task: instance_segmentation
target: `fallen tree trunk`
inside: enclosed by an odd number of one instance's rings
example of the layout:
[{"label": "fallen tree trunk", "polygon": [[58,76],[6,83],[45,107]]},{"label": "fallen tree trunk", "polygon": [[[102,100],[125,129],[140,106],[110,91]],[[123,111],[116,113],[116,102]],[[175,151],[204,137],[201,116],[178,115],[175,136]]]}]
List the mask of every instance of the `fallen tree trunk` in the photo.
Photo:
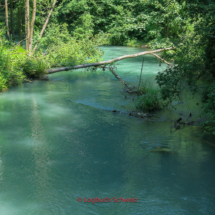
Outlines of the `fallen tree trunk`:
[{"label": "fallen tree trunk", "polygon": [[[152,54],[157,53],[162,51],[174,49],[173,47],[169,47],[169,48],[162,49],[158,49],[153,51],[146,51],[131,55],[126,55],[106,61],[94,63],[79,65],[75,66],[65,67],[60,68],[50,69],[46,71],[49,75],[50,74],[63,71],[68,71],[68,70],[84,68],[96,66],[100,66],[113,63],[114,62],[122,60],[128,58],[132,58],[148,54]],[[158,57],[164,61],[164,62],[169,64],[168,62],[159,57],[160,56],[154,55],[157,57]]]}]

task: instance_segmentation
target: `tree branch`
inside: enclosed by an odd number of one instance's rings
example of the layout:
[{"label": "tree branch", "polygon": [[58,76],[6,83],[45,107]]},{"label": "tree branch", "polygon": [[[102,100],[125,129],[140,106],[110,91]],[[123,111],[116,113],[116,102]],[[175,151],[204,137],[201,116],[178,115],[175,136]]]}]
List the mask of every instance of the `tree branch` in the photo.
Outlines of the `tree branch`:
[{"label": "tree branch", "polygon": [[[57,1],[58,0],[54,0],[52,7],[44,24],[40,34],[40,40],[42,38],[43,34],[48,23],[51,15],[54,7]],[[33,54],[36,50],[39,42],[38,40],[34,47],[33,52]]]},{"label": "tree branch", "polygon": [[[75,66],[65,67],[60,68],[50,69],[46,71],[49,75],[50,74],[63,71],[67,71],[73,69],[87,68],[88,67],[99,66],[107,64],[111,64],[111,63],[115,62],[128,58],[132,58],[148,54],[152,54],[163,51],[168,50],[174,49],[173,47],[169,47],[169,48],[162,49],[158,49],[153,51],[146,51],[131,55],[126,55],[116,58],[115,58],[111,60],[100,62],[88,64],[79,65]],[[168,62],[164,61],[165,63],[169,64]]]},{"label": "tree branch", "polygon": [[164,62],[169,65],[173,65],[172,64],[168,62],[156,54],[152,53],[151,54],[155,56]]}]

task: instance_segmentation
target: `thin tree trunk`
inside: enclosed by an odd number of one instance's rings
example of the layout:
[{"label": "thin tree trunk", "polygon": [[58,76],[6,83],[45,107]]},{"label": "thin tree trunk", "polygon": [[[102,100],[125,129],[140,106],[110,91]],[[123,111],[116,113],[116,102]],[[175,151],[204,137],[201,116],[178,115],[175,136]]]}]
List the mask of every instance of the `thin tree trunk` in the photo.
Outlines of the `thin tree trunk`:
[{"label": "thin tree trunk", "polygon": [[[54,0],[52,7],[45,22],[41,31],[39,39],[40,38],[41,39],[45,30],[46,27],[48,23],[53,10],[53,8],[54,8],[57,1],[58,0]],[[37,48],[39,41],[35,44],[33,51],[34,53]]]},{"label": "thin tree trunk", "polygon": [[8,5],[7,0],[5,0],[5,11],[6,23],[7,37],[9,41],[10,39],[9,29],[8,18]]},{"label": "thin tree trunk", "polygon": [[142,74],[143,67],[144,61],[144,56],[143,58],[141,70],[139,82],[138,89],[139,92],[139,88],[141,84]]},{"label": "thin tree trunk", "polygon": [[13,0],[10,0],[10,17],[11,31],[11,39],[14,40],[14,21],[13,6]]},{"label": "thin tree trunk", "polygon": [[30,28],[29,23],[29,0],[25,0],[25,28],[26,42],[26,50],[29,51],[29,35],[30,31],[29,33]]},{"label": "thin tree trunk", "polygon": [[165,23],[166,23],[164,35],[165,38],[168,38],[169,36],[169,20],[167,17]]},{"label": "thin tree trunk", "polygon": [[33,0],[33,11],[32,16],[30,29],[29,42],[29,49],[30,53],[28,54],[31,54],[33,40],[33,36],[34,26],[36,14],[36,0]]},{"label": "thin tree trunk", "polygon": [[[18,11],[17,15],[18,21],[19,37],[19,41],[22,41],[23,40],[23,36],[22,33],[23,35],[22,28],[22,5],[19,4],[18,7]],[[23,42],[20,42],[21,47],[23,44]]]},{"label": "thin tree trunk", "polygon": [[[152,54],[157,53],[162,51],[174,49],[173,47],[169,47],[169,48],[153,50],[154,51],[146,51],[131,55],[126,55],[110,60],[96,63],[86,64],[74,66],[58,68],[54,69],[50,69],[46,71],[49,75],[50,74],[63,71],[68,71],[68,70],[84,68],[96,66],[100,66],[113,63],[127,58],[132,58],[148,54]],[[155,56],[157,57],[156,54]],[[161,59],[163,60],[162,57]],[[165,60],[164,62],[166,62]]]}]

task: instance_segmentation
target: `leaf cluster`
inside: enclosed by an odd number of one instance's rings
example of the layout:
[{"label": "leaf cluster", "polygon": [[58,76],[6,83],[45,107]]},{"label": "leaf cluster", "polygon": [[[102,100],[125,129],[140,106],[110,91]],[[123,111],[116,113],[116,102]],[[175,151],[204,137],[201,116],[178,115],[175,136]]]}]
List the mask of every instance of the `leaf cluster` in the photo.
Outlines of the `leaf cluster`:
[{"label": "leaf cluster", "polygon": [[205,125],[204,123],[206,129],[211,133],[215,133],[215,115],[214,111],[215,91],[215,69],[214,71],[215,62],[215,4],[211,2],[202,6],[203,2],[200,4],[202,11],[195,18],[195,23],[191,26],[190,30],[186,34],[182,36],[183,43],[179,43],[173,56],[174,61],[175,65],[166,69],[163,73],[159,73],[156,78],[157,82],[161,88],[162,98],[166,100],[173,100],[179,98],[183,89],[190,89],[194,93],[198,92],[202,95],[203,105],[205,112],[209,115],[210,119]]}]

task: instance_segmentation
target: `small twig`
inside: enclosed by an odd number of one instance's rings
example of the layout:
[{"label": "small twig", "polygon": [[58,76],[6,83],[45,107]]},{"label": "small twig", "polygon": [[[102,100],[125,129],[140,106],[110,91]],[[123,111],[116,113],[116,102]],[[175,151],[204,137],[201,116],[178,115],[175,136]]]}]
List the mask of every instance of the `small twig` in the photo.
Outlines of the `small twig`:
[{"label": "small twig", "polygon": [[129,86],[125,83],[125,81],[120,78],[118,74],[114,71],[114,67],[113,66],[111,67],[110,65],[109,69],[115,77],[119,80],[127,87]]},{"label": "small twig", "polygon": [[46,52],[41,55],[44,56],[49,52],[47,50]]},{"label": "small twig", "polygon": [[27,79],[24,79],[26,81],[31,82],[33,82]]},{"label": "small twig", "polygon": [[161,58],[161,57],[154,53],[150,53],[155,56],[164,62],[169,65],[174,65],[172,64]]},{"label": "small twig", "polygon": [[25,40],[26,40],[26,38],[22,40],[13,47],[15,47],[19,45],[19,44]]},{"label": "small twig", "polygon": [[14,48],[19,45],[22,41],[26,40],[26,38],[24,39],[14,46],[13,49],[7,50],[9,51],[16,50]]},{"label": "small twig", "polygon": [[139,89],[141,82],[142,73],[144,61],[144,57],[143,56],[142,66],[140,76],[138,88],[138,92],[139,90]]},{"label": "small twig", "polygon": [[120,92],[125,98],[126,100],[127,98],[127,96],[123,93],[120,91]]}]

